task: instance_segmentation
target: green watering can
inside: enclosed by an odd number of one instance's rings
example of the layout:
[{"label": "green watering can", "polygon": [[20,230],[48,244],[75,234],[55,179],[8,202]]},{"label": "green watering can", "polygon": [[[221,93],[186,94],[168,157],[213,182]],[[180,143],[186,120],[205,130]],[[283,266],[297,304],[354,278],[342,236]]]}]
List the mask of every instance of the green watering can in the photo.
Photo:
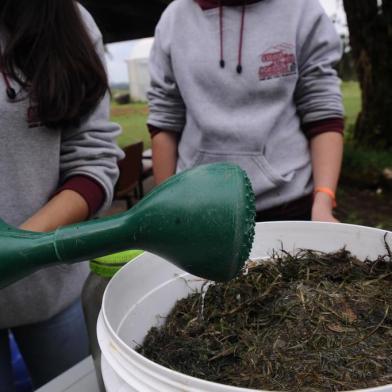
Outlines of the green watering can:
[{"label": "green watering can", "polygon": [[215,281],[227,281],[238,274],[249,255],[254,235],[255,215],[254,196],[249,180],[244,172],[236,165],[225,163],[203,165],[172,177],[157,187],[131,209],[120,214],[63,227],[48,233],[38,233],[20,230],[10,226],[0,220],[0,287],[6,286],[42,268],[60,263],[73,263],[91,259],[130,249],[142,249],[160,256],[191,274]]}]

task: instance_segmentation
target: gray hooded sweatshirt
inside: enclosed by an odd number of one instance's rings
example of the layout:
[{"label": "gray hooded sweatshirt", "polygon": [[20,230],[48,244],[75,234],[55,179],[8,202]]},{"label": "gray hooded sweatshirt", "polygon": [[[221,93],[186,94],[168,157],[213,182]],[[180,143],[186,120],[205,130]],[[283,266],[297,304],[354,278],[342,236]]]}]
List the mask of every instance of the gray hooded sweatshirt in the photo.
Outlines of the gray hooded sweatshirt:
[{"label": "gray hooded sweatshirt", "polygon": [[[177,167],[178,172],[202,164],[220,161],[230,161],[238,164],[249,174],[256,196],[257,211],[263,210],[289,202],[311,193],[313,188],[309,143],[303,131],[307,124],[329,119],[343,118],[343,111],[339,80],[333,67],[342,55],[340,41],[333,25],[317,0],[265,0],[246,5],[244,10],[243,41],[240,46],[240,30],[243,6],[224,7],[222,16],[219,7],[204,10],[193,0],[176,0],[167,7],[157,27],[154,44],[150,58],[151,87],[148,94],[150,110],[148,124],[159,129],[174,131],[180,133]],[[237,72],[240,47],[242,51],[242,73]],[[223,68],[219,64],[222,49],[225,64]]]},{"label": "gray hooded sweatshirt", "polygon": [[[113,193],[113,188],[118,176],[117,160],[122,157],[122,153],[115,143],[115,139],[120,133],[119,126],[109,122],[109,96],[104,98],[93,113],[77,128],[63,132],[43,127],[27,128],[27,112],[29,101],[16,83],[10,80],[18,94],[14,103],[7,98],[5,81],[0,77],[0,218],[10,224],[18,226],[45,204],[64,180],[76,175],[84,175],[92,178],[100,184],[105,192],[106,197],[103,208],[110,206]],[[82,286],[88,273],[88,267],[86,263],[71,265],[59,265],[42,270],[0,291],[0,329],[38,322],[48,319],[64,309],[77,299],[81,292]],[[82,15],[101,58],[105,59],[101,35],[91,16],[81,7]],[[0,40],[5,40],[4,35],[0,36]]]}]

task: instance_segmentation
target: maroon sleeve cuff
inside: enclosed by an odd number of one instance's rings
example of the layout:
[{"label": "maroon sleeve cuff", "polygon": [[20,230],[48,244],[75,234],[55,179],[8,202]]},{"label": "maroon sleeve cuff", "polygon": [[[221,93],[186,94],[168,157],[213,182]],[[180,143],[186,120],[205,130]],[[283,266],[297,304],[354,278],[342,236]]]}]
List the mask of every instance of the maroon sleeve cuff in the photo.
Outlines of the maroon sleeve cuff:
[{"label": "maroon sleeve cuff", "polygon": [[149,124],[147,124],[148,129],[150,134],[151,139],[159,133],[163,131],[163,130],[159,128]]},{"label": "maroon sleeve cuff", "polygon": [[159,133],[162,132],[172,132],[178,134],[178,132],[171,130],[163,129],[150,124],[147,124],[148,129],[150,134],[151,139]]},{"label": "maroon sleeve cuff", "polygon": [[305,124],[303,124],[303,130],[307,138],[310,139],[320,134],[328,132],[335,132],[343,134],[344,130],[344,122],[343,118],[328,118],[330,119],[325,119]]},{"label": "maroon sleeve cuff", "polygon": [[54,195],[55,195],[65,190],[71,190],[76,192],[84,198],[88,206],[89,210],[89,216],[91,216],[98,211],[103,204],[105,199],[105,192],[102,186],[97,181],[90,177],[83,175],[76,175],[71,177],[56,191]]}]

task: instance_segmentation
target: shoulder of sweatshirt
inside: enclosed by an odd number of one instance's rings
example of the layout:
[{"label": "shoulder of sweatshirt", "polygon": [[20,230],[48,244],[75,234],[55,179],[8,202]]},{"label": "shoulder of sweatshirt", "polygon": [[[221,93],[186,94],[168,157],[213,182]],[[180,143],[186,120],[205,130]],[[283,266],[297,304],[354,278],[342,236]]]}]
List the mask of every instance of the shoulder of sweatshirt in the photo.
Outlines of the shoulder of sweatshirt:
[{"label": "shoulder of sweatshirt", "polygon": [[77,3],[82,19],[83,20],[92,40],[95,43],[100,40],[102,39],[102,35],[95,21],[90,13],[79,3]]},{"label": "shoulder of sweatshirt", "polygon": [[189,11],[191,7],[198,6],[193,0],[174,0],[166,7],[161,16],[156,26],[155,31],[155,40],[156,44],[159,40],[159,45],[164,52],[169,52],[173,37],[175,37],[178,32],[179,28],[183,25],[185,15],[189,15]]},{"label": "shoulder of sweatshirt", "polygon": [[191,7],[192,6],[196,5],[196,4],[195,0],[172,0],[165,9],[162,14],[162,17],[167,17],[168,15],[172,15],[172,13],[175,13],[182,9]]},{"label": "shoulder of sweatshirt", "polygon": [[325,13],[324,9],[321,4],[319,0],[290,0],[292,1],[288,2],[285,0],[260,0],[263,1],[271,3],[269,4],[277,3],[281,5],[279,6],[283,6],[293,9],[297,9],[299,12],[304,13]]},{"label": "shoulder of sweatshirt", "polygon": [[[300,24],[312,30],[312,22],[317,23],[320,19],[324,19],[329,22],[332,26],[333,24],[322,5],[321,6],[320,0],[296,0],[292,3],[292,7],[296,3],[296,7],[301,16],[302,23]],[[303,22],[310,23],[307,25]],[[277,1],[283,1],[281,0],[274,0]]]},{"label": "shoulder of sweatshirt", "polygon": [[176,23],[181,21],[181,17],[185,14],[188,14],[192,9],[197,10],[199,7],[195,1],[196,0],[174,0],[166,7],[161,16],[157,26],[159,28],[163,26],[172,26],[176,25]]},{"label": "shoulder of sweatshirt", "polygon": [[280,10],[281,14],[287,16],[291,15],[292,19],[297,21],[299,25],[303,26],[303,28],[312,29],[314,23],[316,23],[320,19],[326,18],[326,19],[330,20],[319,0],[289,0],[291,1],[283,0],[262,0],[263,2],[268,3],[269,6],[275,8],[279,11]]},{"label": "shoulder of sweatshirt", "polygon": [[329,42],[329,45],[334,45],[341,50],[340,45],[340,39],[337,31],[332,21],[322,6],[319,0],[294,0],[301,5],[300,12],[297,19],[298,21],[298,38],[300,43],[304,44],[309,41],[320,40],[325,40]]}]

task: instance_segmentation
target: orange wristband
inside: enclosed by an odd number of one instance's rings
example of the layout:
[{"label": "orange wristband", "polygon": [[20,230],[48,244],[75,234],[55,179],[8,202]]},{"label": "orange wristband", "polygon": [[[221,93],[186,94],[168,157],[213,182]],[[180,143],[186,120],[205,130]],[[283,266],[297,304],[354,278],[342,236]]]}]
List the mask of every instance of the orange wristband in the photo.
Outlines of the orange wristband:
[{"label": "orange wristband", "polygon": [[319,192],[327,194],[333,201],[333,208],[336,208],[337,206],[335,194],[330,188],[324,187],[317,187],[316,189],[315,187],[314,194],[315,194]]}]

